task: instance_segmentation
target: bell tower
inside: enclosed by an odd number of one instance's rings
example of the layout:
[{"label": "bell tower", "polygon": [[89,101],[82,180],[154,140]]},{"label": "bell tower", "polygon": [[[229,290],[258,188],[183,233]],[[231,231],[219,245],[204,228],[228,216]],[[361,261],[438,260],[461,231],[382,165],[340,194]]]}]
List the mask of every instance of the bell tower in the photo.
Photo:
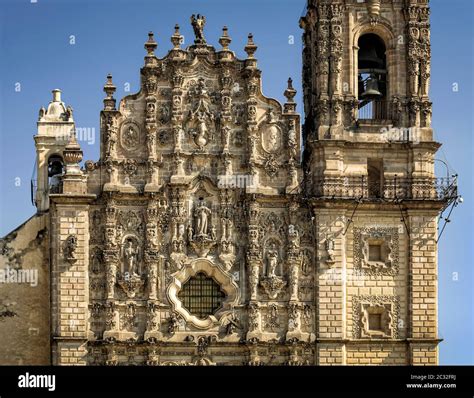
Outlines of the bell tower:
[{"label": "bell tower", "polygon": [[36,162],[37,167],[36,172],[37,177],[36,182],[36,191],[34,194],[34,201],[39,213],[49,209],[49,193],[58,194],[61,190],[61,177],[65,170],[65,164],[63,156],[63,151],[70,137],[75,130],[75,126],[72,114],[72,108],[66,105],[61,99],[61,92],[58,88],[52,91],[53,97],[47,108],[41,107],[37,124],[37,135],[34,136],[37,157]]},{"label": "bell tower", "polygon": [[455,180],[436,178],[434,171],[435,154],[441,145],[434,141],[431,120],[432,105],[429,98],[430,68],[430,29],[428,0],[307,0],[307,14],[299,21],[303,31],[303,81],[305,117],[303,133],[306,196],[313,211],[318,267],[317,363],[325,364],[436,364],[438,360],[437,307],[437,225],[439,212],[457,197]]}]

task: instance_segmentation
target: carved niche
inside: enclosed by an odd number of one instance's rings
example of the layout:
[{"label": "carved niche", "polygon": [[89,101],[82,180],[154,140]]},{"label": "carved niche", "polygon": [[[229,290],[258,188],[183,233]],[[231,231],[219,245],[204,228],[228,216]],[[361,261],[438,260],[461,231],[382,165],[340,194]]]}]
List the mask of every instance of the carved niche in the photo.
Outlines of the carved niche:
[{"label": "carved niche", "polygon": [[352,297],[353,323],[353,339],[374,338],[382,338],[397,339],[400,337],[399,328],[400,305],[398,296],[381,295],[381,296],[362,295]]},{"label": "carved niche", "polygon": [[354,259],[356,271],[364,274],[376,276],[377,275],[385,275],[394,276],[398,274],[399,270],[399,229],[396,227],[354,227]]}]

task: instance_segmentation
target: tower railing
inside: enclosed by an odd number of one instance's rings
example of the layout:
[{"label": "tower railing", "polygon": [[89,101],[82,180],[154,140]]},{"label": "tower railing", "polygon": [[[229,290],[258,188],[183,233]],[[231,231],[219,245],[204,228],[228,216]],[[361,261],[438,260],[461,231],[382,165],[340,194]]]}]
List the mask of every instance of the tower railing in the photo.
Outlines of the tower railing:
[{"label": "tower railing", "polygon": [[357,117],[359,121],[370,120],[390,120],[392,117],[390,109],[391,109],[391,102],[384,99],[380,100],[374,100],[365,103],[361,101],[358,111],[358,115]]},{"label": "tower railing", "polygon": [[351,199],[380,200],[430,200],[446,202],[458,197],[457,184],[457,177],[433,178],[417,178],[397,177],[385,178],[379,181],[375,181],[369,180],[367,176],[333,177],[328,177],[330,176],[314,180],[311,188],[312,196],[316,198]]}]

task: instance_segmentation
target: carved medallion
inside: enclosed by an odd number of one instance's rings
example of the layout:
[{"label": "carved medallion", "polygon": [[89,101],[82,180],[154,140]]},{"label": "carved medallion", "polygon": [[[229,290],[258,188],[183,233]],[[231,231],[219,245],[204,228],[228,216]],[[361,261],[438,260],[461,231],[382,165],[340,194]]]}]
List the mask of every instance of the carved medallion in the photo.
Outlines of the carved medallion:
[{"label": "carved medallion", "polygon": [[122,124],[120,139],[121,145],[125,150],[130,151],[137,149],[141,142],[141,132],[139,126],[134,122],[129,121]]},{"label": "carved medallion", "polygon": [[261,140],[262,146],[265,151],[269,153],[276,153],[281,149],[282,145],[282,133],[280,128],[275,124],[269,125],[263,130]]}]

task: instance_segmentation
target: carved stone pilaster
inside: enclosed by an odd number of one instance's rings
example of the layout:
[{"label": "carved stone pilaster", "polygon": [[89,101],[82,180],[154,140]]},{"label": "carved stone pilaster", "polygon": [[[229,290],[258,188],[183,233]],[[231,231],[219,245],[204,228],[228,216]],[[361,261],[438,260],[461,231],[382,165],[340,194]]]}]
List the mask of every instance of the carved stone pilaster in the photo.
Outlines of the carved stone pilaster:
[{"label": "carved stone pilaster", "polygon": [[118,257],[118,250],[107,250],[107,249],[103,251],[103,256],[105,264],[106,275],[107,297],[109,299],[113,299],[115,292],[115,287],[117,275]]}]

